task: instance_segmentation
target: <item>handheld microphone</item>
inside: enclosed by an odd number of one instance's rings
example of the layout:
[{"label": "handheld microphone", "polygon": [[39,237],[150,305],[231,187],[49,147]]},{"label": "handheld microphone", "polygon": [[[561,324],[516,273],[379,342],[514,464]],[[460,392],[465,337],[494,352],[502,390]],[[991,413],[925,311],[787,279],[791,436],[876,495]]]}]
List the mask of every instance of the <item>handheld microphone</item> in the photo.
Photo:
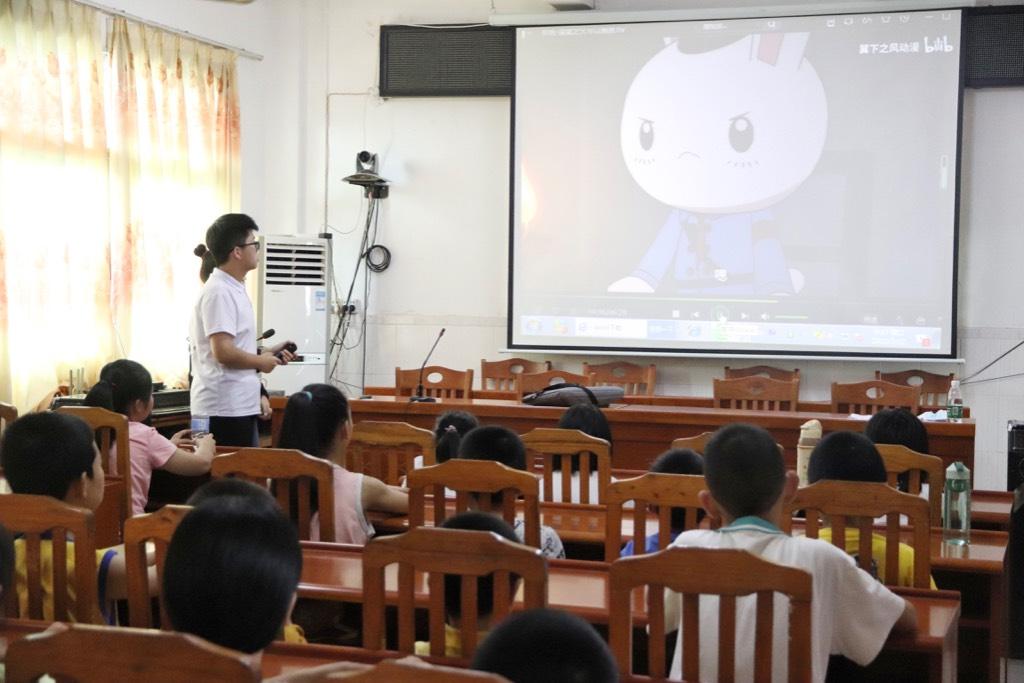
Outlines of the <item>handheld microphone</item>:
[{"label": "handheld microphone", "polygon": [[257,339],[257,342],[265,340],[275,335],[275,328],[269,328],[262,333]]},{"label": "handheld microphone", "polygon": [[415,395],[410,398],[410,402],[436,402],[436,398],[432,397],[424,396],[423,377],[425,367],[441,338],[445,332],[445,328],[442,328],[439,333],[422,364],[420,370],[418,383]]}]

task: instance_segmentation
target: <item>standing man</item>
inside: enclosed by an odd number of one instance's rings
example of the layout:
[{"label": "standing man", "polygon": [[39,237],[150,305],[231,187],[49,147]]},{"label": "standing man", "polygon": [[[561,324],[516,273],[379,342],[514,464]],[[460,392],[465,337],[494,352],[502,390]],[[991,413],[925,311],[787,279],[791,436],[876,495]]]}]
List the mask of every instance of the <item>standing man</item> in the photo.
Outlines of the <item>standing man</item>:
[{"label": "standing man", "polygon": [[257,416],[261,413],[259,372],[269,373],[295,357],[285,349],[286,341],[257,354],[257,335],[253,307],[244,285],[245,274],[257,267],[259,243],[254,236],[259,226],[246,214],[225,214],[215,220],[206,233],[206,244],[217,265],[199,294],[190,325],[192,365],[195,373],[190,394],[192,415],[209,416],[211,432],[219,445],[247,447],[258,445]]}]

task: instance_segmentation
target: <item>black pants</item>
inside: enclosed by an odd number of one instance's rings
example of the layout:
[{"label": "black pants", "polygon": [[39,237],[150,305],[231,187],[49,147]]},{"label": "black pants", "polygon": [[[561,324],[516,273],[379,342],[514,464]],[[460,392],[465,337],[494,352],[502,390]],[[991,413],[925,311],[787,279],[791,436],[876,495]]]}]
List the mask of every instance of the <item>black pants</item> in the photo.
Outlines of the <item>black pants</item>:
[{"label": "black pants", "polygon": [[257,423],[257,415],[240,417],[226,417],[210,416],[210,431],[218,446],[256,447],[259,445]]}]

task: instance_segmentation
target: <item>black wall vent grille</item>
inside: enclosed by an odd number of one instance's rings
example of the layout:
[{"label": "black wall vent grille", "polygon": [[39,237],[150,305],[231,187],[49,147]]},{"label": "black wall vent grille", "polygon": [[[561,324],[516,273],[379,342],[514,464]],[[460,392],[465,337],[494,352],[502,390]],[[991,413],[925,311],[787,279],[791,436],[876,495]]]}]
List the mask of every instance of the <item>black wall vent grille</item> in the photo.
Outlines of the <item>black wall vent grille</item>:
[{"label": "black wall vent grille", "polygon": [[385,24],[380,30],[380,80],[379,89],[381,97],[478,96],[511,96],[513,87],[514,29],[503,27],[447,27],[429,28]]}]

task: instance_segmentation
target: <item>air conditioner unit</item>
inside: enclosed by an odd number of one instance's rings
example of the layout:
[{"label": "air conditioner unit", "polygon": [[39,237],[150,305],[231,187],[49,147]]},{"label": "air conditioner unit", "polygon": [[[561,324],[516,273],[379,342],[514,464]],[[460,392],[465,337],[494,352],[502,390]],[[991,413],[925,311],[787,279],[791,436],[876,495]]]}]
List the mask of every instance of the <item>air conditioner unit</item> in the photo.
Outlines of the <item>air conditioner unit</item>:
[{"label": "air conditioner unit", "polygon": [[330,241],[323,238],[281,235],[260,236],[259,289],[257,293],[258,330],[275,329],[275,336],[265,343],[272,345],[285,340],[294,340],[300,358],[263,376],[269,391],[283,391],[287,394],[298,392],[307,384],[328,382],[332,270]]}]

